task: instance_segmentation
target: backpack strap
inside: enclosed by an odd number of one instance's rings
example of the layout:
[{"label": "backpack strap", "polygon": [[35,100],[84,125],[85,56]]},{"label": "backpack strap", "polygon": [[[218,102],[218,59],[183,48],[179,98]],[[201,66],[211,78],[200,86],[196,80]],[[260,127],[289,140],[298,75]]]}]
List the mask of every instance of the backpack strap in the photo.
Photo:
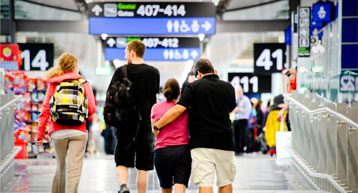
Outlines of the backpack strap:
[{"label": "backpack strap", "polygon": [[82,84],[85,84],[83,83],[88,82],[84,79],[81,78],[77,80]]},{"label": "backpack strap", "polygon": [[125,66],[124,64],[123,71],[124,78],[128,78],[128,64],[126,64]]}]

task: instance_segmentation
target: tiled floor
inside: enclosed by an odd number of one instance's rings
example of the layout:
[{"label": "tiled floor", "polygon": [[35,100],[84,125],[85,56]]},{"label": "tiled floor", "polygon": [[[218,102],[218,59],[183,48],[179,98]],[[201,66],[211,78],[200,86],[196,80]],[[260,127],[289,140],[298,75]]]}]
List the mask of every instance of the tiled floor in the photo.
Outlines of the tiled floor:
[{"label": "tiled floor", "polygon": [[[295,169],[291,167],[280,168],[276,166],[275,159],[265,155],[255,155],[251,154],[249,155],[237,157],[237,173],[234,185],[234,193],[317,193],[320,191],[315,191]],[[34,159],[32,160],[16,160],[15,165],[16,175],[12,181],[6,187],[4,192],[28,192],[35,193],[50,192],[51,188],[52,179],[55,172],[56,164],[55,159]],[[119,187],[115,170],[115,165],[113,160],[113,156],[96,156],[85,159],[83,169],[79,190],[82,193],[115,193]],[[158,184],[158,180],[154,171],[149,172],[149,180],[148,193],[161,192]],[[136,170],[130,170],[130,187],[133,193],[137,193],[135,184]],[[198,192],[196,187],[190,184],[188,193]]]}]

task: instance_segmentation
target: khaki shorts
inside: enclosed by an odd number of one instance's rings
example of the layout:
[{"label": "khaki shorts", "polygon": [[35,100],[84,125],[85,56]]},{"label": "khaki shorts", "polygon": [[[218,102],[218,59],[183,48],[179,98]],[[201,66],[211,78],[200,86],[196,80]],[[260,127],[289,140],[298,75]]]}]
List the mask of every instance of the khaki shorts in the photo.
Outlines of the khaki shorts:
[{"label": "khaki shorts", "polygon": [[235,165],[236,159],[233,151],[229,151],[207,148],[195,148],[191,150],[192,164],[192,170],[191,175],[193,183],[197,186],[202,187],[212,187],[214,182],[215,174],[217,178],[217,186],[222,187],[227,185],[232,184],[235,178],[236,170]]}]

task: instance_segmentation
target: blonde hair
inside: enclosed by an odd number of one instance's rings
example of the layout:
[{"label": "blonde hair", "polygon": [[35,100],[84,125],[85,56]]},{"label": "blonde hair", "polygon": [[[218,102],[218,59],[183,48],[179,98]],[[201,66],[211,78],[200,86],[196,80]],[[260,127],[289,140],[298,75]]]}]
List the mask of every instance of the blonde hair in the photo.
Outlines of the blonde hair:
[{"label": "blonde hair", "polygon": [[78,59],[75,55],[68,53],[63,53],[59,58],[58,65],[50,69],[47,74],[47,78],[51,78],[55,77],[60,76],[67,72],[71,72],[75,70],[77,66],[78,60]]}]

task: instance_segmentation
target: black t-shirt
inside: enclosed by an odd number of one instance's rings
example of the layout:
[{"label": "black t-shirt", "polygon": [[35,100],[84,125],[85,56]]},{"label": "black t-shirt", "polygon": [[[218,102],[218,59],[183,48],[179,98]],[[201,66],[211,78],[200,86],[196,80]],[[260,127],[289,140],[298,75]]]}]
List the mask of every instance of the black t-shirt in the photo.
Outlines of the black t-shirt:
[{"label": "black t-shirt", "polygon": [[236,106],[235,97],[235,92],[233,87],[230,83],[220,80],[217,75],[207,75],[201,79],[187,85],[178,103],[179,104],[184,106],[189,109],[189,121],[188,125],[190,134],[190,141],[189,141],[191,148],[211,148],[230,151],[234,150],[231,123],[229,116],[229,113],[233,111]]},{"label": "black t-shirt", "polygon": [[[159,87],[160,79],[159,71],[155,68],[149,65],[145,64],[128,64],[127,69],[128,78],[133,84],[133,97],[140,110],[144,122],[150,121],[150,114],[151,108],[156,102],[156,95],[159,91]],[[111,81],[110,86],[115,82],[120,79],[124,77],[123,70],[124,66],[123,66],[116,69],[113,76]]]}]

